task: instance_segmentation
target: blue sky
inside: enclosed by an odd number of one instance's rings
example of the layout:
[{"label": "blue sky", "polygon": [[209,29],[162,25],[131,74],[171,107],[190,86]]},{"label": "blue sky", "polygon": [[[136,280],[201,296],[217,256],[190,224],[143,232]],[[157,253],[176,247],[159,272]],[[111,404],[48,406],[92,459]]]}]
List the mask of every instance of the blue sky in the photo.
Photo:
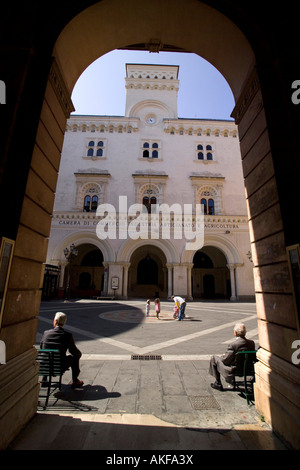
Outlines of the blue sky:
[{"label": "blue sky", "polygon": [[223,76],[208,62],[195,54],[162,52],[158,53],[153,53],[138,51],[115,50],[101,57],[92,63],[80,76],[73,90],[72,99],[75,109],[74,114],[123,116],[125,112],[125,64],[129,63],[179,65],[179,77],[180,83],[178,95],[178,118],[231,119],[230,115],[234,107],[234,99],[230,88]]}]

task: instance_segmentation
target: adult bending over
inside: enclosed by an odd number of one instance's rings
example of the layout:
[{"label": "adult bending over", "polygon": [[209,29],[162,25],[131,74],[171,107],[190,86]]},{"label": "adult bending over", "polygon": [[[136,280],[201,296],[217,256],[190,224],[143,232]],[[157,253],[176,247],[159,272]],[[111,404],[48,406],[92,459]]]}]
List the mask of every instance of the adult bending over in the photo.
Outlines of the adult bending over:
[{"label": "adult bending over", "polygon": [[179,305],[179,310],[178,321],[182,321],[185,315],[186,302],[185,299],[184,299],[179,296],[172,296],[171,299],[174,300],[175,304],[175,305]]}]

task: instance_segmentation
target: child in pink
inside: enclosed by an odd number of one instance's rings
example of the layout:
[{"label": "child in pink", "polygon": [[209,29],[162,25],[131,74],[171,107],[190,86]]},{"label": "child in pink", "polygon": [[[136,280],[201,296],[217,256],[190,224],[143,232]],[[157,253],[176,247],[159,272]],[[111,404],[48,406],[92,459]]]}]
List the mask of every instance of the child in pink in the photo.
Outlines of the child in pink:
[{"label": "child in pink", "polygon": [[175,304],[174,307],[174,313],[173,317],[174,319],[178,318],[179,313],[179,309],[177,304]]}]

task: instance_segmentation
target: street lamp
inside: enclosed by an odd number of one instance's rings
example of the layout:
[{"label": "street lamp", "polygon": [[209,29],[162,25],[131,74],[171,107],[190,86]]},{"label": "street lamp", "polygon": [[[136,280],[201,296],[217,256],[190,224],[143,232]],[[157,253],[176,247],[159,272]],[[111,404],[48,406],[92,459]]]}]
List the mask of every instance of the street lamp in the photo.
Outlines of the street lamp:
[{"label": "street lamp", "polygon": [[68,274],[67,281],[66,296],[66,300],[67,302],[70,298],[70,280],[71,266],[74,259],[78,254],[78,251],[75,246],[73,242],[70,246],[70,248],[65,248],[64,251],[65,258],[67,259],[68,263]]}]

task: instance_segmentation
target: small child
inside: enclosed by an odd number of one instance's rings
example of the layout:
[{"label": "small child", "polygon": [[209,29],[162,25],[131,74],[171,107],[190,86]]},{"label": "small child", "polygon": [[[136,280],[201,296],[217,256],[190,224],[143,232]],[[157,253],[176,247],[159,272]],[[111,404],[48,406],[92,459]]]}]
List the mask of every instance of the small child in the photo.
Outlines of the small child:
[{"label": "small child", "polygon": [[155,300],[155,305],[156,317],[159,318],[160,308],[160,300],[161,299],[157,298]]},{"label": "small child", "polygon": [[149,316],[150,310],[150,302],[149,298],[146,302],[146,316]]},{"label": "small child", "polygon": [[174,313],[173,317],[174,319],[178,318],[179,312],[179,308],[177,304],[175,304],[174,307]]}]

